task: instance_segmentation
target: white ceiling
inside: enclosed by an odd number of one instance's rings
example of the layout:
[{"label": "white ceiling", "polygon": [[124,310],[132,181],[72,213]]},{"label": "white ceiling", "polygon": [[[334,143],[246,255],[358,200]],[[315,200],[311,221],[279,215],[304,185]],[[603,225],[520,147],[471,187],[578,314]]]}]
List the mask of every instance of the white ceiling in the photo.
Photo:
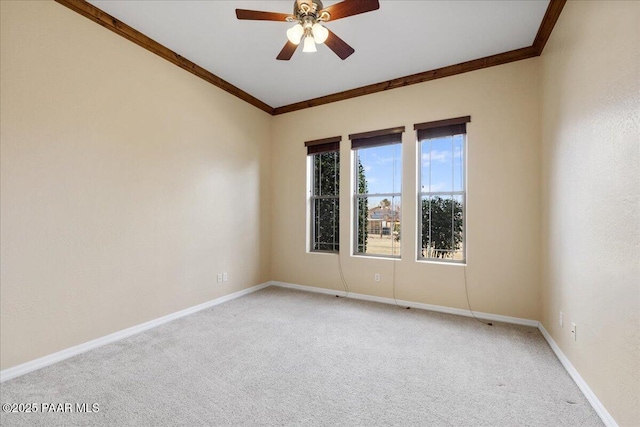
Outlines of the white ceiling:
[{"label": "white ceiling", "polygon": [[[318,46],[318,52],[310,54],[298,50],[290,61],[275,60],[286,41],[285,31],[293,24],[261,21],[238,21],[235,16],[236,8],[292,13],[293,1],[165,0],[130,0],[126,1],[88,0],[92,4],[188,59],[273,107],[277,107],[326,95],[532,45],[550,0],[509,0],[486,1],[482,0],[458,1],[381,0],[379,10],[330,22],[325,25],[355,49],[355,53],[343,61],[324,45]],[[338,2],[328,0],[323,2],[325,7]]]}]

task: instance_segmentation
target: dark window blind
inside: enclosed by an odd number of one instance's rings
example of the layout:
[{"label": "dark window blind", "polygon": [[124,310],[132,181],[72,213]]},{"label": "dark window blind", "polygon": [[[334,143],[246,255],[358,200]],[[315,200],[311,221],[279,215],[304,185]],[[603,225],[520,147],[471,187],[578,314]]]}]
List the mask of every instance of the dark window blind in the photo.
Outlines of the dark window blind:
[{"label": "dark window blind", "polygon": [[307,147],[307,154],[310,155],[335,151],[339,151],[340,147],[341,136],[337,136],[335,137],[327,138],[305,142],[305,146]]},{"label": "dark window blind", "polygon": [[352,143],[352,149],[355,149],[385,145],[402,143],[402,134],[406,128],[402,127],[399,127],[348,135]]},{"label": "dark window blind", "polygon": [[443,120],[416,124],[414,126],[414,130],[417,130],[419,140],[435,138],[462,134],[466,134],[466,123],[470,122],[471,120],[470,116],[456,118]]}]

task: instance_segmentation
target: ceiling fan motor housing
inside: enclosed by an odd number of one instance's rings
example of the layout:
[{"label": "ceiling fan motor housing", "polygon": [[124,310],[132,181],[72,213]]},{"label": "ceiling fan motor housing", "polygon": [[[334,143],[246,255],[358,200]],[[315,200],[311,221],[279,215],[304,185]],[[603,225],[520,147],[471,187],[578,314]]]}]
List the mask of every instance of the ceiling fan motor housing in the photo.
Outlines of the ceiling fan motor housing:
[{"label": "ceiling fan motor housing", "polygon": [[311,16],[315,20],[319,16],[320,12],[324,8],[321,0],[294,0],[294,8],[293,15],[300,20],[307,16]]}]

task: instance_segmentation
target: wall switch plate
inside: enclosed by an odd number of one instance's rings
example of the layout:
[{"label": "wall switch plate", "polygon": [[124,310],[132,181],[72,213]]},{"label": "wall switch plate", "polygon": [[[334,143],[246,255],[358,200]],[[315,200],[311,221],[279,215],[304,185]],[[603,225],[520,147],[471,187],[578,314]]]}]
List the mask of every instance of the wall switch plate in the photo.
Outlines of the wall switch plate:
[{"label": "wall switch plate", "polygon": [[561,310],[559,313],[559,325],[562,329],[563,325],[563,313]]},{"label": "wall switch plate", "polygon": [[573,334],[574,341],[577,341],[577,326],[576,324],[572,322],[572,326],[571,330],[572,336]]},{"label": "wall switch plate", "polygon": [[222,273],[218,273],[217,276],[217,282],[220,283],[223,281],[223,277]]},{"label": "wall switch plate", "polygon": [[224,282],[228,281],[228,276],[227,272],[224,272],[222,275],[222,281]]},{"label": "wall switch plate", "polygon": [[376,273],[374,275],[374,281],[379,282],[380,280],[380,274]]}]

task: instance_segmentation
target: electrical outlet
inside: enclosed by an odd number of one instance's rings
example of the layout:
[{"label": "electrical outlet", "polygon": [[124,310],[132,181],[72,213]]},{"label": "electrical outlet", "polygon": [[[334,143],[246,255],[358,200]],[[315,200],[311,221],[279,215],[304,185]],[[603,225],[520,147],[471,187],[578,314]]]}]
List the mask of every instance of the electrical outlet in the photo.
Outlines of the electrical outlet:
[{"label": "electrical outlet", "polygon": [[559,313],[559,325],[562,329],[563,325],[563,313],[561,310]]},{"label": "electrical outlet", "polygon": [[223,281],[223,275],[222,273],[218,273],[217,276],[217,282],[220,283]]},{"label": "electrical outlet", "polygon": [[380,275],[379,273],[375,273],[374,276],[374,281],[379,282],[380,280]]},{"label": "electrical outlet", "polygon": [[576,324],[572,322],[571,334],[573,335],[574,341],[577,341],[577,326]]},{"label": "electrical outlet", "polygon": [[222,280],[223,282],[227,282],[228,280],[228,276],[227,272],[224,272],[222,275]]}]

